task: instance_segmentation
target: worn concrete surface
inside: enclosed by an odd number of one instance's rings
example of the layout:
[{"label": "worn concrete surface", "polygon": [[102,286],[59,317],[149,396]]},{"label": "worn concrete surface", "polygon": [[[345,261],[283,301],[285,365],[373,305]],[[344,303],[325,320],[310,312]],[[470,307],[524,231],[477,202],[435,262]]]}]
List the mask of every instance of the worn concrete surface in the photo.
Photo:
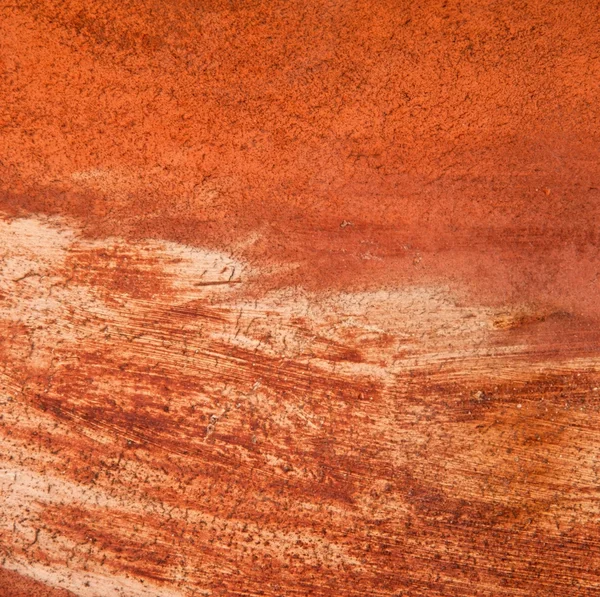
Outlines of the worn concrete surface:
[{"label": "worn concrete surface", "polygon": [[587,0],[344,1],[6,1],[0,7],[0,594],[8,596],[156,597],[235,596],[543,597],[600,595],[600,255],[600,3]]}]

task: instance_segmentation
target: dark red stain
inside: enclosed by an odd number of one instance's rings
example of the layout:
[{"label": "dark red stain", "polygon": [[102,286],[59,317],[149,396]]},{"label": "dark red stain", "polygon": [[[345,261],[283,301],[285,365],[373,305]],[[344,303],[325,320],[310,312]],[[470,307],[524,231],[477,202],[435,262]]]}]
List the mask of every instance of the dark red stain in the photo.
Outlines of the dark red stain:
[{"label": "dark red stain", "polygon": [[4,568],[0,568],[0,594],[12,597],[74,597],[74,593],[63,589],[53,589],[42,583],[34,581],[26,577]]}]

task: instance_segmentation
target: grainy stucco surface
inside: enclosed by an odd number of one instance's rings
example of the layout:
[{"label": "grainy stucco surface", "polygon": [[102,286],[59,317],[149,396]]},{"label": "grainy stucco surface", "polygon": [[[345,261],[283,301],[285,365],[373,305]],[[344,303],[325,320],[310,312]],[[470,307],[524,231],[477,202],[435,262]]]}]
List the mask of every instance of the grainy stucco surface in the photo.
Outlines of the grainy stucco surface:
[{"label": "grainy stucco surface", "polygon": [[600,345],[599,252],[600,172],[600,4],[587,0],[312,1],[18,1],[0,3],[0,590],[2,596],[160,597],[216,596],[591,597],[600,594]]}]

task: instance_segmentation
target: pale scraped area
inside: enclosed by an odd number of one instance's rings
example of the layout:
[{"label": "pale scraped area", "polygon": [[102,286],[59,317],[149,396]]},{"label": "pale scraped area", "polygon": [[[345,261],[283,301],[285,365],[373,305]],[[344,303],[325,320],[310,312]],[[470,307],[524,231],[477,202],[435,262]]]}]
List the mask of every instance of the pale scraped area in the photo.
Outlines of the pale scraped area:
[{"label": "pale scraped area", "polygon": [[[526,488],[529,476],[540,477],[538,492],[549,501],[555,475],[569,476],[575,466],[585,483],[596,478],[596,461],[571,448],[556,449],[539,461],[529,443],[550,433],[525,395],[521,402],[497,407],[490,395],[502,384],[526,382],[533,375],[594,374],[598,361],[584,354],[562,359],[548,350],[533,363],[525,358],[531,348],[526,334],[499,341],[515,329],[555,316],[552,311],[500,310],[466,303],[446,287],[433,285],[364,292],[310,292],[291,287],[248,297],[261,272],[223,252],[160,241],[90,240],[64,219],[34,217],[0,221],[0,326],[3,333],[0,369],[1,434],[0,439],[0,491],[4,497],[0,521],[3,566],[85,597],[164,597],[211,595],[210,582],[234,549],[238,563],[252,569],[257,558],[285,570],[289,563],[368,575],[365,557],[341,533],[326,532],[333,525],[409,525],[415,500],[402,483],[394,494],[386,470],[418,471],[454,500],[493,491],[493,504],[515,508],[514,487]],[[523,442],[519,472],[506,481],[495,472],[518,461],[499,450],[509,436]],[[568,523],[570,512],[545,507],[537,518],[542,528]],[[269,520],[263,513],[286,512],[293,497],[297,526]],[[450,434],[444,426],[446,407],[468,403]],[[579,521],[593,521],[599,512],[592,496],[585,499]],[[326,486],[337,500],[324,506],[316,489]],[[563,426],[555,433],[577,444],[577,433]],[[370,453],[377,470],[361,470],[364,453]],[[586,414],[582,408],[568,416],[584,427]],[[450,455],[425,467],[428,453]],[[471,422],[471,409],[490,409]],[[478,463],[479,477],[467,474],[473,462]],[[358,477],[370,479],[366,486],[354,485]],[[472,442],[485,429],[485,443]],[[305,523],[320,519],[321,529]]]}]

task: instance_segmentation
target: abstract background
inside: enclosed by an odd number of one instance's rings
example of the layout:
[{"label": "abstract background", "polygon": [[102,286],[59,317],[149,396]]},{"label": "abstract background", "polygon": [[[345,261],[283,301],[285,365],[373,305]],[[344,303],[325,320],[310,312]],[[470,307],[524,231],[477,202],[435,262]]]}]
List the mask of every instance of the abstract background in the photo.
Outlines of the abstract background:
[{"label": "abstract background", "polygon": [[4,1],[0,15],[0,594],[10,596],[156,597],[218,596],[600,596],[600,227],[600,3],[588,0],[396,0],[270,0]]}]

